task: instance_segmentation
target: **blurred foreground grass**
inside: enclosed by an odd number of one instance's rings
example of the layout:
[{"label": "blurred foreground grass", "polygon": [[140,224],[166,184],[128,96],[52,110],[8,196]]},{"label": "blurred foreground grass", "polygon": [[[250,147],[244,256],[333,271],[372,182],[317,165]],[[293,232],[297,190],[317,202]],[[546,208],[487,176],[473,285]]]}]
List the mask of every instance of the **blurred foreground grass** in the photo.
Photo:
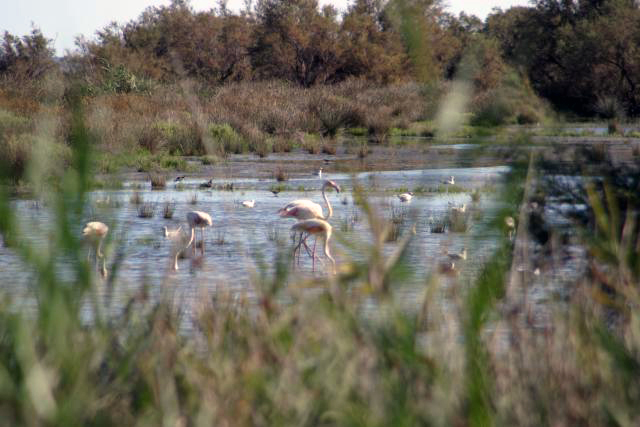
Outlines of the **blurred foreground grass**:
[{"label": "blurred foreground grass", "polygon": [[[87,261],[79,237],[90,176],[90,139],[80,110],[75,110],[71,132],[72,166],[64,172],[60,191],[54,195],[57,230],[50,238],[49,251],[37,251],[20,234],[6,187],[0,198],[0,229],[4,244],[16,252],[35,273],[33,290],[37,303],[33,312],[20,312],[8,294],[0,306],[0,424],[13,426],[68,425],[208,426],[213,425],[373,425],[384,426],[437,425],[637,425],[640,420],[640,314],[638,287],[638,194],[631,191],[639,181],[631,172],[621,184],[611,180],[585,189],[592,215],[575,224],[576,234],[588,250],[591,267],[564,298],[549,302],[550,320],[537,326],[524,295],[534,279],[532,264],[538,255],[526,251],[541,234],[532,203],[543,204],[545,187],[537,169],[546,165],[532,155],[514,155],[512,172],[507,176],[503,210],[494,226],[501,228],[507,214],[516,218],[518,229],[515,243],[505,236],[473,284],[454,279],[447,288],[440,276],[426,277],[420,311],[408,313],[394,297],[394,289],[401,286],[410,233],[400,238],[393,255],[385,256],[381,247],[391,229],[356,191],[370,226],[372,243],[364,263],[343,262],[340,273],[315,284],[320,292],[308,294],[300,280],[288,274],[289,253],[276,254],[274,275],[263,276],[256,286],[257,304],[223,293],[200,295],[190,336],[178,332],[185,314],[171,297],[152,301],[143,283],[117,315],[108,315],[111,301],[97,297],[101,291],[108,296],[117,282],[118,259],[112,265],[109,280],[100,282]],[[74,274],[65,280],[59,270],[62,258]],[[363,314],[363,306],[373,302],[377,310],[374,316]],[[83,305],[91,305],[92,320],[88,322],[81,312]],[[548,239],[533,246],[545,249]]]}]

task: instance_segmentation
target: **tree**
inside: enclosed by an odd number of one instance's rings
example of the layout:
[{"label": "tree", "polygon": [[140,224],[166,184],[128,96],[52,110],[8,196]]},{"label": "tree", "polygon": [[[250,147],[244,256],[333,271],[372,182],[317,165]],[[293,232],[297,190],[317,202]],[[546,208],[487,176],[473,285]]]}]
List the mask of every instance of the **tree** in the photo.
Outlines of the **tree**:
[{"label": "tree", "polygon": [[337,14],[333,8],[327,7],[320,11],[316,0],[264,0],[258,3],[257,11],[258,23],[254,47],[251,52],[253,65],[259,77],[266,78],[279,78],[294,81],[306,87],[319,83],[331,82],[340,66],[342,47],[338,41],[338,31]]},{"label": "tree", "polygon": [[51,46],[52,40],[46,38],[39,29],[33,28],[30,34],[22,37],[17,37],[5,31],[0,46],[0,75],[5,76],[9,76],[13,79],[26,80],[39,80],[48,72],[55,68],[56,64],[54,60],[54,50]]}]

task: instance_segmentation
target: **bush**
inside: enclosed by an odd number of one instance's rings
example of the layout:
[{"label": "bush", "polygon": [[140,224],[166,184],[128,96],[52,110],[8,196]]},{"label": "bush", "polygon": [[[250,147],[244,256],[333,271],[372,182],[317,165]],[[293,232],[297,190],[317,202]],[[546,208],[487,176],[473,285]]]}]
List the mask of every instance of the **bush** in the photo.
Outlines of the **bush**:
[{"label": "bush", "polygon": [[163,146],[170,154],[183,155],[201,155],[205,154],[205,149],[201,132],[199,126],[194,121],[188,124],[184,124],[175,122],[157,122],[156,126],[160,134],[163,141]]},{"label": "bush", "polygon": [[249,147],[246,140],[235,131],[230,125],[225,123],[226,124],[214,124],[210,125],[208,130],[212,143],[212,152],[241,154],[247,152]]}]

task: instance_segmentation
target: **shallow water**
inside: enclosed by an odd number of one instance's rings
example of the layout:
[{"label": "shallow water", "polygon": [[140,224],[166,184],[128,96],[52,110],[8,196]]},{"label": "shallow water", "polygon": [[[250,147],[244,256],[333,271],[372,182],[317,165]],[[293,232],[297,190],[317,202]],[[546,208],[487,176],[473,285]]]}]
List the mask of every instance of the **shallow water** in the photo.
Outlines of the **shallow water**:
[{"label": "shallow water", "polygon": [[[166,190],[153,191],[147,183],[128,182],[123,190],[95,191],[88,195],[90,208],[83,222],[77,225],[78,235],[86,221],[103,221],[111,228],[106,246],[107,266],[110,271],[118,254],[122,255],[112,296],[114,314],[145,283],[153,298],[168,290],[176,296],[186,314],[191,313],[203,290],[213,293],[224,290],[252,301],[259,276],[272,276],[278,252],[288,257],[292,248],[290,229],[295,220],[278,218],[276,211],[291,200],[308,198],[324,206],[320,191],[322,180],[310,174],[286,181],[287,188],[304,187],[308,191],[281,191],[276,198],[269,190],[275,184],[274,180],[243,177],[214,179],[214,184],[234,182],[235,192],[198,188],[203,179],[186,179],[177,187],[171,182]],[[322,177],[336,181],[342,188],[342,193],[327,192],[334,209],[334,216],[331,220],[335,235],[331,242],[331,250],[339,266],[347,261],[366,259],[371,238],[365,216],[353,202],[351,190],[355,179],[370,195],[370,201],[382,216],[400,215],[406,217],[401,229],[405,233],[415,221],[417,229],[405,262],[411,267],[396,294],[409,307],[418,304],[428,274],[435,272],[439,263],[447,258],[444,251],[458,252],[466,246],[470,258],[457,264],[463,277],[472,277],[495,248],[498,236],[485,226],[492,220],[496,205],[494,194],[485,192],[472,210],[471,233],[432,233],[430,224],[446,216],[450,204],[472,203],[469,193],[435,193],[417,194],[410,203],[403,204],[389,189],[437,188],[444,179],[454,174],[457,185],[469,190],[489,185],[496,186],[508,168],[501,166],[433,169],[327,174]],[[213,217],[213,226],[205,231],[205,255],[179,260],[179,271],[171,271],[171,243],[162,236],[162,227],[187,229],[186,214],[192,210],[206,211]],[[54,230],[53,217],[49,207],[31,200],[13,200],[13,207],[19,214],[21,233],[45,253]],[[10,249],[0,245],[0,282],[5,290],[28,305],[34,302],[29,296],[30,284],[34,277]],[[326,264],[318,263],[313,273],[308,255],[293,272],[310,278],[328,275]],[[139,218],[137,205],[130,200],[135,192],[154,207],[153,218]],[[169,202],[174,209],[173,219],[163,219],[163,206]],[[245,208],[240,203],[245,200],[255,200],[255,208]],[[390,254],[398,243],[390,242],[384,246]],[[61,272],[66,272],[62,261]]]}]

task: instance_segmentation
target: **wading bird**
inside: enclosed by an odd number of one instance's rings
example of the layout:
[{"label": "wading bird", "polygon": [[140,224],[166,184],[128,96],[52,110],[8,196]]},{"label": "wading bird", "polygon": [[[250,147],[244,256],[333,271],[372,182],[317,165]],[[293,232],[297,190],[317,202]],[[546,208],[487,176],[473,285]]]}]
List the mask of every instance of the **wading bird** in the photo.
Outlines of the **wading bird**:
[{"label": "wading bird", "polygon": [[452,260],[466,260],[467,258],[467,251],[464,247],[460,253],[447,253],[447,256]]},{"label": "wading bird", "polygon": [[165,238],[169,238],[172,239],[180,235],[181,233],[182,226],[175,230],[169,230],[165,225],[163,228],[163,234]]},{"label": "wading bird", "polygon": [[296,200],[287,204],[287,205],[277,211],[280,216],[284,218],[288,217],[295,218],[299,220],[312,219],[322,219],[326,221],[332,217],[333,211],[330,203],[326,195],[325,191],[327,187],[334,188],[339,194],[340,190],[340,186],[333,181],[327,180],[323,182],[322,191],[322,196],[327,207],[328,213],[325,217],[322,207],[318,204],[307,199]]},{"label": "wading bird", "polygon": [[451,209],[451,213],[456,214],[462,214],[466,212],[467,205],[465,204],[460,205],[462,206],[453,206],[449,209]]},{"label": "wading bird", "polygon": [[[92,243],[95,247],[96,263],[98,259],[102,259],[101,275],[105,278],[107,274],[105,256],[101,251],[102,244],[104,239],[107,234],[109,229],[107,225],[101,222],[93,221],[95,222],[88,222],[83,229],[83,237]],[[89,259],[92,252],[89,252]]]},{"label": "wading bird", "polygon": [[413,197],[413,193],[411,192],[406,192],[408,193],[404,193],[397,195],[401,202],[409,202],[411,201]]},{"label": "wading bird", "polygon": [[275,190],[271,190],[271,191],[274,196],[274,197],[278,197],[278,195],[280,191],[279,189],[273,189]]},{"label": "wading bird", "polygon": [[164,237],[172,241],[172,257],[174,261],[173,266],[173,270],[176,271],[178,270],[178,258],[181,252],[187,249],[192,243],[194,238],[195,231],[193,228],[190,236],[186,234],[182,233],[182,226],[175,230],[168,230],[166,226],[162,228],[163,230]]},{"label": "wading bird", "polygon": [[191,230],[191,236],[190,241],[187,247],[193,243],[193,248],[192,253],[195,254],[195,228],[197,227],[201,229],[201,254],[204,255],[205,242],[204,233],[204,228],[208,226],[212,226],[212,220],[210,215],[204,212],[200,211],[192,211],[187,213],[187,219],[189,226]]},{"label": "wading bird", "polygon": [[[334,188],[338,193],[341,191],[339,185],[333,181],[327,180],[323,183],[322,190],[322,195],[328,210],[326,217],[320,205],[307,199],[302,199],[293,201],[277,211],[281,218],[294,218],[298,220],[319,219],[326,221],[331,218],[333,214],[333,210],[325,192],[326,188],[329,187]],[[309,250],[305,242],[304,244],[306,249]]]},{"label": "wading bird", "polygon": [[181,175],[183,176],[177,176],[174,180],[174,182],[179,182],[185,179],[186,177],[186,175]]},{"label": "wading bird", "polygon": [[[332,232],[332,226],[327,221],[320,219],[309,219],[300,221],[292,226],[291,228],[295,233],[300,232],[301,236],[300,241],[294,249],[294,260],[295,258],[295,253],[301,251],[301,245],[305,244],[306,239],[311,235],[318,236],[322,236],[324,239],[324,253],[328,260],[329,259],[332,264],[332,271],[334,275],[336,273],[335,260],[331,255],[329,249],[329,242]],[[312,255],[312,265],[313,271],[315,271],[315,242]],[[303,238],[304,233],[307,235]]]},{"label": "wading bird", "polygon": [[200,188],[212,188],[213,184],[213,179],[210,179],[208,182],[200,184]]},{"label": "wading bird", "polygon": [[445,185],[446,190],[447,194],[448,192],[449,185],[453,185],[455,184],[455,180],[454,176],[450,176],[449,179],[446,179],[440,182]]},{"label": "wading bird", "polygon": [[249,201],[244,201],[240,204],[242,204],[242,206],[249,208],[253,208],[255,205],[255,200],[247,200]]}]

